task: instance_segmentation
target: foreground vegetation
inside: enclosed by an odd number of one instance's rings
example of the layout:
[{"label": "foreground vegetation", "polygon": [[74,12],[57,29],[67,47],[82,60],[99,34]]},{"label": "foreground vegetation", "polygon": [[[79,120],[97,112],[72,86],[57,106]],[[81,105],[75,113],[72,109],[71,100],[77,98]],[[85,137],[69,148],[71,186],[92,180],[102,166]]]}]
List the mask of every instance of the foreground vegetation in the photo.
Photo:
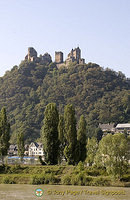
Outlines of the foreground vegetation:
[{"label": "foreground vegetation", "polygon": [[71,185],[90,186],[130,186],[130,177],[129,170],[120,180],[108,175],[105,169],[102,168],[98,169],[91,167],[84,167],[81,163],[76,166],[38,166],[12,165],[14,166],[8,165],[0,166],[0,183],[9,184],[31,184],[38,185],[42,184],[63,185]]}]

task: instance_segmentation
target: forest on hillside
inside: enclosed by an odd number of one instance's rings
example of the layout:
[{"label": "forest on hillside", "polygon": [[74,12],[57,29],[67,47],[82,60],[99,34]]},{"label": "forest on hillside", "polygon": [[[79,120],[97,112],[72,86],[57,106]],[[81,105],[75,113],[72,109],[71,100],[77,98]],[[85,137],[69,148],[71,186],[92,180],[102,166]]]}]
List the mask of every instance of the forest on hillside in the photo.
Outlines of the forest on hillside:
[{"label": "forest on hillside", "polygon": [[[111,122],[118,123],[125,123],[130,122],[130,81],[120,72],[116,72],[108,68],[104,69],[95,63],[91,63],[80,65],[72,62],[67,68],[65,67],[57,68],[55,63],[41,65],[38,63],[26,61],[22,61],[19,66],[14,66],[11,71],[7,71],[3,77],[0,77],[0,110],[4,105],[6,108],[9,121],[11,125],[11,144],[16,140],[17,133],[22,131],[25,135],[26,143],[33,141],[40,137],[40,131],[43,124],[44,112],[45,108],[48,103],[56,103],[60,114],[63,113],[65,105],[71,104],[75,107],[77,123],[82,113],[85,117],[88,128],[97,127],[99,123],[107,123]],[[90,136],[94,135],[91,131]]]}]

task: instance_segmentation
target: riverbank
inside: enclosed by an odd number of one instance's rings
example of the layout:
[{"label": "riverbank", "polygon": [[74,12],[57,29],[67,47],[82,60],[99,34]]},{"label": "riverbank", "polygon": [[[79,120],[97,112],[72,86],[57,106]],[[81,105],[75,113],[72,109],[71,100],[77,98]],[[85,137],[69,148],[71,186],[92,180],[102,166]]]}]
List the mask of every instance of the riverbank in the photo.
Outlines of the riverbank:
[{"label": "riverbank", "polygon": [[0,166],[0,184],[26,184],[39,185],[43,184],[58,185],[71,185],[92,186],[112,186],[129,187],[130,185],[130,175],[128,171],[120,180],[115,178],[111,176],[108,176],[105,169],[96,169],[91,167],[75,166],[68,165],[64,166],[40,166],[42,165],[35,166],[19,165],[15,164],[17,165],[10,165]]}]

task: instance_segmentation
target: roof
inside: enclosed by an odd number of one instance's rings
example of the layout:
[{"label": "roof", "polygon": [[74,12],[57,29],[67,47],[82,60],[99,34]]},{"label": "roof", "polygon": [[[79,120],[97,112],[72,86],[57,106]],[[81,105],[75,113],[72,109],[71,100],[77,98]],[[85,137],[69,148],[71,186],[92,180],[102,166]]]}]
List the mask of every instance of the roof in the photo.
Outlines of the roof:
[{"label": "roof", "polygon": [[124,124],[117,124],[116,128],[130,128],[130,123],[126,123]]},{"label": "roof", "polygon": [[29,146],[29,147],[33,147],[42,148],[43,146],[43,144],[41,143],[32,142]]},{"label": "roof", "polygon": [[107,123],[109,124],[99,124],[99,127],[103,130],[112,130],[114,127],[114,123],[109,123],[111,124]]}]

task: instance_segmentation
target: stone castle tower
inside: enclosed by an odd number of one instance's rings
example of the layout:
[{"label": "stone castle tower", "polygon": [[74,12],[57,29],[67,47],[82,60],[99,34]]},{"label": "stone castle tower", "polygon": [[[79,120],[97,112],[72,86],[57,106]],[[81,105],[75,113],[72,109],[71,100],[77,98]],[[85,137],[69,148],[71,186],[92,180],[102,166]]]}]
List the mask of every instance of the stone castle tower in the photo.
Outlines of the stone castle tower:
[{"label": "stone castle tower", "polygon": [[63,52],[59,51],[61,52],[55,52],[55,61],[58,65],[59,64],[63,63]]},{"label": "stone castle tower", "polygon": [[37,54],[36,50],[32,47],[29,47],[28,50],[28,56],[27,54],[28,58],[26,58],[30,61],[35,61],[36,57],[37,59]]},{"label": "stone castle tower", "polygon": [[81,51],[79,47],[76,48],[71,50],[71,51],[68,55],[67,60],[66,58],[66,63],[67,65],[72,62],[76,62],[75,61],[79,64],[84,64],[85,63],[85,59],[81,58]]}]

